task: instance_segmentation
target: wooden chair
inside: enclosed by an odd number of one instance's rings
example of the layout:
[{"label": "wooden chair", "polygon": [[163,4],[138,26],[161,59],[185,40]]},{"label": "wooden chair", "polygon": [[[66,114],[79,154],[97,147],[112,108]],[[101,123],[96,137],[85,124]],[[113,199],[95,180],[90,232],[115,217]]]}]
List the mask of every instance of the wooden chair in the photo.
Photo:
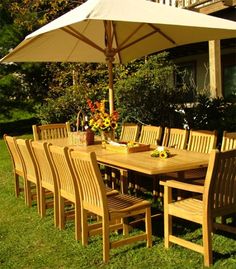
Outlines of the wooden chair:
[{"label": "wooden chair", "polygon": [[[24,192],[25,188],[25,184],[24,175],[23,165],[20,157],[19,154],[16,143],[16,137],[13,137],[6,134],[4,134],[4,139],[10,155],[11,156],[13,172],[14,177],[15,189],[15,196],[19,198],[20,192]],[[23,178],[23,187],[20,186],[20,177]],[[27,202],[27,198],[25,194],[25,202]]]},{"label": "wooden chair", "polygon": [[225,150],[235,149],[236,147],[236,132],[230,132],[224,131],[223,134],[221,149],[221,151],[227,151]]},{"label": "wooden chair", "polygon": [[124,142],[134,141],[138,141],[139,131],[140,128],[139,125],[132,123],[126,123],[122,124],[121,134],[119,140],[119,141]]},{"label": "wooden chair", "polygon": [[[170,128],[166,127],[164,130],[164,134],[162,142],[162,146],[171,148],[182,149],[186,149],[187,145],[188,134],[188,130],[184,129],[174,128]],[[160,187],[159,182],[160,178],[163,178],[163,176],[155,176],[153,179],[153,192],[154,198],[155,200],[158,196],[163,197],[163,193]],[[176,173],[172,173],[168,174],[168,177],[172,177],[174,178],[178,177],[178,174]]]},{"label": "wooden chair", "polygon": [[[46,214],[46,209],[53,206],[54,208],[54,222],[55,226],[59,226],[58,209],[58,192],[59,192],[54,169],[51,169],[52,165],[48,150],[48,143],[46,142],[31,141],[31,146],[33,153],[37,166],[39,176],[40,184],[40,214],[43,218]],[[49,193],[53,194],[53,201],[50,200]]]},{"label": "wooden chair", "polygon": [[190,150],[195,152],[206,153],[210,153],[212,149],[214,149],[216,148],[217,138],[217,132],[215,131],[197,130],[198,131],[191,130],[189,135],[189,139],[187,147],[187,150]]},{"label": "wooden chair", "polygon": [[[221,149],[222,152],[227,150],[236,149],[236,132],[230,132],[224,131],[223,134]],[[227,219],[232,219],[231,224],[234,224],[232,225],[236,226],[236,215],[234,214],[235,215],[230,215],[222,217],[221,220],[222,224],[224,224],[226,225],[227,221]],[[235,234],[236,232],[236,227],[235,229]],[[227,226],[223,226],[226,227],[228,227]]]},{"label": "wooden chair", "polygon": [[[37,208],[39,215],[40,213],[40,185],[38,172],[37,167],[37,165],[34,158],[30,144],[30,141],[27,139],[18,139],[17,138],[16,143],[18,150],[23,166],[24,175],[25,183],[26,197],[27,197],[26,201],[28,206],[31,207],[32,205],[33,200],[37,200]],[[32,182],[34,184],[36,191],[36,195],[35,192],[32,192],[33,188],[31,186]]]},{"label": "wooden chair", "polygon": [[[121,142],[138,141],[139,131],[140,128],[138,124],[132,123],[123,123],[122,125],[121,134],[119,138],[120,143]],[[122,181],[120,178],[122,177],[122,173],[124,173],[128,174],[128,171],[120,170],[113,167],[106,166],[105,169],[105,179],[108,184],[114,188],[122,182]],[[129,187],[125,186],[124,188],[126,189]],[[121,191],[123,188],[123,186],[121,186]]]},{"label": "wooden chair", "polygon": [[147,126],[142,126],[141,133],[139,139],[139,143],[148,144],[150,144],[150,146],[155,148],[156,146],[161,144],[162,128],[161,126],[155,126],[145,125]]},{"label": "wooden chair", "polygon": [[[187,151],[188,150],[201,153],[209,153],[214,149],[216,148],[217,138],[217,132],[215,131],[211,131],[201,130],[195,131],[191,130],[189,135],[189,139],[187,147]],[[194,181],[198,184],[203,184],[202,179],[204,179],[206,174],[206,168],[201,168],[199,169],[189,170],[185,171],[183,175],[180,175],[180,177],[184,177],[186,179],[195,179],[198,181]]]},{"label": "wooden chair", "polygon": [[[89,232],[87,220],[87,215],[88,211],[98,215],[102,219],[103,249],[103,259],[106,263],[109,259],[109,252],[110,248],[118,247],[125,244],[132,243],[139,240],[147,240],[147,247],[152,247],[151,230],[151,213],[150,209],[151,205],[150,202],[134,197],[127,195],[121,194],[110,196],[106,196],[103,180],[97,162],[95,153],[84,153],[71,149],[70,148],[69,154],[73,170],[76,176],[80,191],[79,191],[82,209],[82,245],[88,245],[88,236]],[[114,220],[120,220],[138,214],[145,214],[145,219],[146,229],[145,233],[113,242],[110,242],[109,235],[109,224]],[[126,222],[124,219],[123,229],[124,233],[127,234],[127,227]]]},{"label": "wooden chair", "polygon": [[163,141],[162,142],[162,146],[169,147],[173,147],[179,149],[186,149],[187,145],[188,135],[188,130],[184,129],[172,128],[168,128],[166,127],[164,131]]},{"label": "wooden chair", "polygon": [[[49,155],[51,160],[52,161],[48,163],[51,165],[51,169],[56,172],[52,174],[55,175],[54,183],[56,180],[58,187],[58,225],[59,229],[65,229],[65,221],[68,219],[74,218],[75,222],[75,239],[80,241],[81,237],[81,206],[79,193],[78,184],[77,180],[71,166],[68,155],[68,147],[61,147],[48,144]],[[118,192],[107,187],[105,190],[108,196],[116,195]],[[72,202],[74,206],[73,210],[66,210],[65,205]]]},{"label": "wooden chair", "polygon": [[[141,133],[139,139],[139,143],[148,144],[150,144],[151,149],[152,148],[156,148],[158,144],[159,146],[161,143],[162,131],[162,127],[160,126],[143,125],[141,129]],[[150,177],[148,176],[141,175],[137,173],[133,173],[131,178],[135,179],[130,184],[134,186],[136,192],[138,192],[142,189],[142,185],[149,183],[149,179]],[[152,176],[151,175],[151,179],[153,182],[153,196],[155,200],[157,197],[158,179],[156,176]]]},{"label": "wooden chair", "polygon": [[[169,248],[170,244],[173,243],[186,247],[201,253],[204,255],[204,265],[209,266],[213,263],[211,234],[213,231],[213,227],[222,226],[224,225],[214,223],[215,218],[221,216],[236,212],[236,190],[235,186],[236,182],[236,150],[221,152],[214,150],[210,154],[210,158],[204,186],[199,186],[174,180],[167,180],[160,183],[164,186],[164,227],[165,247]],[[202,225],[203,245],[199,245],[185,240],[172,234],[172,216],[198,223]],[[172,197],[172,189],[174,188],[194,192],[202,194],[202,196],[193,197],[173,202]]]},{"label": "wooden chair", "polygon": [[33,135],[35,141],[40,140],[44,140],[51,139],[68,137],[68,133],[70,130],[70,126],[69,122],[67,122],[65,123],[47,124],[43,125],[32,125]]},{"label": "wooden chair", "polygon": [[[75,239],[80,241],[81,237],[81,207],[79,195],[79,191],[75,176],[72,171],[72,168],[69,162],[68,158],[68,154],[65,153],[69,148],[65,147],[54,146],[50,144],[48,146],[49,155],[52,162],[48,162],[51,166],[51,170],[56,172],[54,173],[55,177],[54,182],[57,182],[58,188],[59,189],[58,194],[58,225],[59,229],[65,229],[65,220],[71,216],[74,217],[75,225]],[[69,200],[74,206],[73,210],[67,210],[66,212],[65,203]]]}]

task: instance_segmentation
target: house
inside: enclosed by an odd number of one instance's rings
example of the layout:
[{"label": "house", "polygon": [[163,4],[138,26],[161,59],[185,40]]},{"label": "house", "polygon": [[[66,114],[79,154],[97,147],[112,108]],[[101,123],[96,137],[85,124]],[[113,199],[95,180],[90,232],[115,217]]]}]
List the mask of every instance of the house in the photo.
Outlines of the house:
[{"label": "house", "polygon": [[[185,82],[193,87],[193,95],[197,93],[207,93],[212,97],[224,97],[226,98],[236,94],[236,39],[228,39],[226,40],[216,40],[177,47],[169,50],[171,56],[179,67],[186,75]],[[156,0],[155,2],[173,6],[177,8],[183,8],[218,17],[231,20],[236,21],[236,0]]]}]

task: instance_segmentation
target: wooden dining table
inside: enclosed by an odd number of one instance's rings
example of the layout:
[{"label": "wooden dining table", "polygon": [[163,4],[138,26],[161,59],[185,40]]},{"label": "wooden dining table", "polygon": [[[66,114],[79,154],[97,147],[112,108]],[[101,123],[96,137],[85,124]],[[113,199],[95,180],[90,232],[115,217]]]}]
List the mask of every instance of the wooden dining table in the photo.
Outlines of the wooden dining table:
[{"label": "wooden dining table", "polygon": [[55,145],[71,147],[76,150],[87,152],[95,152],[97,157],[97,161],[101,164],[118,169],[120,171],[121,189],[122,192],[127,192],[127,177],[128,171],[133,171],[141,173],[148,175],[160,175],[175,172],[179,172],[192,169],[196,169],[206,167],[208,166],[209,154],[194,152],[186,150],[181,150],[173,148],[168,148],[170,155],[168,158],[164,159],[157,157],[151,157],[152,150],[140,152],[132,153],[125,153],[117,152],[103,148],[101,143],[97,142],[93,145],[86,146],[82,145],[72,145],[69,139],[64,138],[62,139],[57,139],[49,140],[47,141]]}]

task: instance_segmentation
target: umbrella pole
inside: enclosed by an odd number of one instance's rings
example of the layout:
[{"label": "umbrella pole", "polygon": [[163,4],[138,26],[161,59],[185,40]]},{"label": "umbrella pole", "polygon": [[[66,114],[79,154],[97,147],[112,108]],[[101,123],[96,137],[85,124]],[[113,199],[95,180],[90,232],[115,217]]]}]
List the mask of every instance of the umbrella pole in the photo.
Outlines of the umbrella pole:
[{"label": "umbrella pole", "polygon": [[109,80],[109,105],[110,113],[111,115],[114,111],[114,99],[113,82],[113,64],[111,60],[109,59],[107,63],[108,64]]}]

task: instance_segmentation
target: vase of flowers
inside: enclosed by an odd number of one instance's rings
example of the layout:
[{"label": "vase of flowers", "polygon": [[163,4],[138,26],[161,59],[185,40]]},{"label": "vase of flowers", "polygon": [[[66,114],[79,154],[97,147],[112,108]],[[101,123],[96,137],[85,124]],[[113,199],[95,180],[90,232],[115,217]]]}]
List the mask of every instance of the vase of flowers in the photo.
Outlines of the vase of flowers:
[{"label": "vase of flowers", "polygon": [[92,131],[99,133],[101,136],[102,141],[113,140],[114,140],[114,132],[117,127],[118,114],[116,110],[111,114],[107,113],[105,110],[105,100],[103,100],[99,102],[97,100],[94,104],[90,99],[87,102],[91,112],[91,116],[89,122],[89,127],[90,125]]}]

